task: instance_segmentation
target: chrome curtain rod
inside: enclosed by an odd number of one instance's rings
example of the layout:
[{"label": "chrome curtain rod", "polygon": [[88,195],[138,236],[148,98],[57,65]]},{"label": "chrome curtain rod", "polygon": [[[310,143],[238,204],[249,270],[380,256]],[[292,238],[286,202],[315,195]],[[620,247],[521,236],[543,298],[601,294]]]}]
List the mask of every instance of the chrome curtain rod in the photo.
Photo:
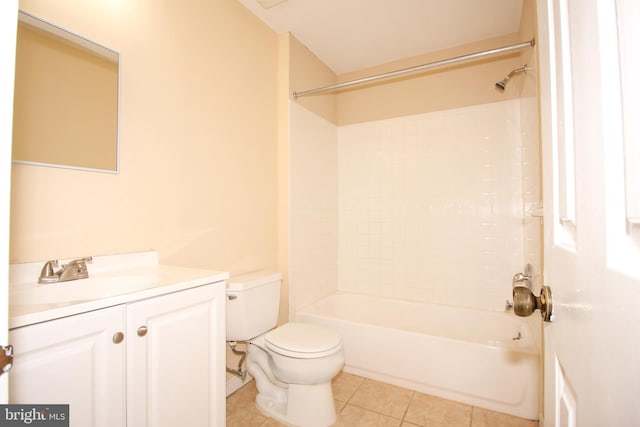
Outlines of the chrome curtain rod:
[{"label": "chrome curtain rod", "polygon": [[502,47],[484,51],[477,52],[448,59],[433,62],[389,72],[381,74],[331,85],[299,92],[293,92],[294,98],[330,91],[336,90],[380,80],[395,77],[439,67],[466,61],[509,52],[527,47],[531,47],[535,46],[535,39],[531,39],[530,41]]}]

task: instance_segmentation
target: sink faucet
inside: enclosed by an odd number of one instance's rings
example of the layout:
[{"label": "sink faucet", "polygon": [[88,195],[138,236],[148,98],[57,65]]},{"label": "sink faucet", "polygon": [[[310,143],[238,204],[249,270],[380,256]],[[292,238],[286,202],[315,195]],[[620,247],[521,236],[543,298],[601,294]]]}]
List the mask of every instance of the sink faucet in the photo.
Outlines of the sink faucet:
[{"label": "sink faucet", "polygon": [[43,267],[39,278],[38,283],[42,284],[47,283],[52,283],[79,279],[88,278],[88,272],[86,264],[92,262],[92,257],[85,257],[83,258],[75,259],[63,265],[57,271],[54,269],[58,267],[58,260],[51,260],[46,262]]}]

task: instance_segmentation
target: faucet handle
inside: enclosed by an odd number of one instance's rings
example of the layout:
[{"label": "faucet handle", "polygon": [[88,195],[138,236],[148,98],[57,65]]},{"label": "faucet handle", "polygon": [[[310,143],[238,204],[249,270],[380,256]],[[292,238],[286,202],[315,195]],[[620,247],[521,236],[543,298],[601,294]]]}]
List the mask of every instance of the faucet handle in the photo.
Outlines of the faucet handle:
[{"label": "faucet handle", "polygon": [[58,282],[58,275],[54,268],[58,268],[58,260],[48,260],[44,265],[41,271],[38,281],[39,284]]},{"label": "faucet handle", "polygon": [[515,287],[520,286],[524,286],[530,289],[531,287],[531,281],[532,277],[530,274],[522,273],[516,273],[513,277],[512,282],[512,286]]},{"label": "faucet handle", "polygon": [[58,275],[58,281],[62,282],[65,281],[81,279],[88,278],[88,271],[86,263],[92,263],[92,257],[87,257],[74,259],[63,265]]},{"label": "faucet handle", "polygon": [[65,270],[69,268],[75,268],[78,273],[82,273],[83,274],[87,272],[87,268],[86,264],[92,262],[92,258],[90,255],[89,257],[85,257],[71,260],[67,264],[62,266]]}]

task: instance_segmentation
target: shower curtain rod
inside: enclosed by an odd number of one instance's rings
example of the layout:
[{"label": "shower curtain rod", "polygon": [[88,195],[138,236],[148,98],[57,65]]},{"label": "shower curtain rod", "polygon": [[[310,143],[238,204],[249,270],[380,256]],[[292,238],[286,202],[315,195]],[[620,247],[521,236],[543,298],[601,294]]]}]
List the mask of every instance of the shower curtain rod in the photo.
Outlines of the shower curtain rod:
[{"label": "shower curtain rod", "polygon": [[530,41],[488,50],[469,54],[438,61],[402,69],[381,74],[340,83],[299,92],[293,92],[294,98],[335,90],[380,80],[399,76],[442,66],[454,64],[461,62],[509,52],[527,47],[531,47],[535,46],[535,39],[531,39]]}]

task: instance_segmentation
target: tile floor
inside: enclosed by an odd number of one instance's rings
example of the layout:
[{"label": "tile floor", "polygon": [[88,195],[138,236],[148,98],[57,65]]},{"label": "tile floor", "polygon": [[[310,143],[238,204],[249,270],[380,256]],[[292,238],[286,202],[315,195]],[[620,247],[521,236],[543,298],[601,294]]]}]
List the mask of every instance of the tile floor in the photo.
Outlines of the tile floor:
[{"label": "tile floor", "polygon": [[[538,427],[538,422],[524,419],[435,397],[392,385],[368,379],[348,373],[342,372],[333,381],[333,389],[337,415],[336,427],[413,427],[417,426],[440,427]],[[253,380],[227,398],[227,427],[279,427],[284,425],[265,416],[257,410],[254,403],[256,394],[255,382]]]}]

